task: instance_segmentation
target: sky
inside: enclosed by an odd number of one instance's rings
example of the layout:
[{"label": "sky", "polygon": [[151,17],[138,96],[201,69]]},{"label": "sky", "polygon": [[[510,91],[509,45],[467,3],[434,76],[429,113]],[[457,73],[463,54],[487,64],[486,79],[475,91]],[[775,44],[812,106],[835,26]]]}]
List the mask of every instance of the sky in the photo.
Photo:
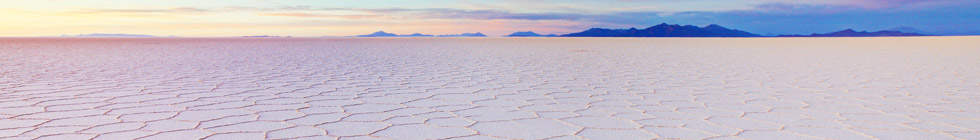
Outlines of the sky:
[{"label": "sky", "polygon": [[644,28],[662,23],[703,26],[713,24],[764,35],[824,33],[848,29],[875,31],[899,27],[911,27],[939,34],[946,34],[950,32],[980,32],[980,0],[733,0],[0,0],[0,36],[12,37],[69,35],[99,33],[143,34],[161,36],[211,37],[257,35],[300,36],[350,36],[382,31],[400,34],[422,33],[427,34],[454,34],[480,32],[492,36],[500,36],[519,31],[532,31],[544,34],[567,34],[595,27],[610,28]]}]

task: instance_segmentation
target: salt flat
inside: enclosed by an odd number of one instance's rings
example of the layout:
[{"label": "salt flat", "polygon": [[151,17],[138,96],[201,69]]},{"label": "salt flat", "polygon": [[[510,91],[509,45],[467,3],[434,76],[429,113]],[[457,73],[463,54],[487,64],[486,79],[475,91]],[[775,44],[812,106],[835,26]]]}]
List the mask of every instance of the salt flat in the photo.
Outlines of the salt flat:
[{"label": "salt flat", "polygon": [[890,38],[141,38],[0,38],[0,139],[373,139],[765,139],[980,139],[980,37],[894,37]]}]

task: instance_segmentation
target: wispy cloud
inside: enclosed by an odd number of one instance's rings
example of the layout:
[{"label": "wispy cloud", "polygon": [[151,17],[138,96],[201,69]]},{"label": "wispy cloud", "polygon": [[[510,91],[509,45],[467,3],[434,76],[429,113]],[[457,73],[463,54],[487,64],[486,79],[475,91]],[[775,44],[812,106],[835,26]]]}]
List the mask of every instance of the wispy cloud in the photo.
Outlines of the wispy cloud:
[{"label": "wispy cloud", "polygon": [[320,14],[298,13],[258,13],[255,15],[270,16],[276,16],[293,17],[314,18],[333,18],[352,19],[358,19],[377,18],[385,16],[383,15],[336,15]]},{"label": "wispy cloud", "polygon": [[327,7],[305,6],[287,6],[265,7],[258,7],[236,6],[232,6],[230,7],[219,8],[215,11],[231,12],[244,11],[261,11],[268,12],[273,11],[271,12],[292,11],[330,11],[347,10],[351,10],[354,8],[331,7]]},{"label": "wispy cloud", "polygon": [[173,8],[151,9],[82,9],[74,11],[70,11],[66,13],[191,13],[210,12],[211,10],[199,8],[191,7],[175,7]]},{"label": "wispy cloud", "polygon": [[302,17],[311,18],[341,18],[356,19],[365,18],[388,19],[466,19],[489,20],[501,19],[516,20],[565,20],[570,21],[583,20],[587,17],[600,15],[589,15],[569,13],[519,13],[503,10],[470,10],[442,8],[436,9],[415,9],[393,8],[386,8],[382,9],[343,9],[348,13],[357,13],[355,14],[328,14],[331,12],[312,12],[272,13],[260,13],[256,15],[275,16]]},{"label": "wispy cloud", "polygon": [[590,15],[577,14],[571,13],[518,13],[500,10],[471,10],[449,9],[426,9],[422,10],[416,11],[410,14],[420,18],[430,18],[453,19],[463,18],[464,19],[506,19],[529,20],[580,20]]},{"label": "wispy cloud", "polygon": [[[209,30],[218,27],[229,28],[227,32],[236,32],[245,30],[275,32],[288,28],[318,34],[335,31],[350,32],[363,32],[382,29],[408,32],[462,30],[470,32],[469,28],[480,28],[473,25],[488,26],[480,31],[505,30],[498,33],[520,30],[550,31],[556,33],[581,30],[593,27],[625,28],[632,27],[640,28],[662,23],[702,25],[715,24],[760,33],[803,33],[824,32],[849,28],[864,30],[876,30],[898,26],[913,26],[925,30],[941,28],[945,29],[976,28],[978,19],[965,17],[979,17],[980,13],[976,10],[980,5],[980,1],[970,0],[830,0],[808,1],[766,0],[724,1],[696,0],[575,0],[569,1],[547,0],[510,0],[476,1],[465,0],[442,3],[431,3],[427,1],[399,1],[389,7],[363,2],[340,3],[334,2],[312,3],[306,2],[244,3],[226,4],[222,3],[190,4],[169,4],[158,1],[151,4],[140,3],[118,6],[72,6],[44,9],[49,4],[36,2],[34,9],[6,6],[22,12],[0,13],[0,17],[23,19],[45,24],[28,24],[12,22],[5,25],[10,29],[20,29],[27,25],[42,27],[60,27],[64,29],[76,29],[80,26],[92,29],[114,29],[124,25],[154,25],[141,27],[156,29],[164,25],[177,29]],[[208,24],[207,28],[190,28],[203,27],[195,24]],[[310,29],[324,29],[315,32]]]}]

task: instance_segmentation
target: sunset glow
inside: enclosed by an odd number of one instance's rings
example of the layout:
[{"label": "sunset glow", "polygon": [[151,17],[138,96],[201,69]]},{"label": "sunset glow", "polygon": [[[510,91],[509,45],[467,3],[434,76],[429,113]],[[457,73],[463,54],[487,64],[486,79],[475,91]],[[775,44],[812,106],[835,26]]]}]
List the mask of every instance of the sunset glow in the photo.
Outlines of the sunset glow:
[{"label": "sunset glow", "polygon": [[516,31],[532,31],[548,34],[564,34],[594,27],[620,28],[645,27],[661,23],[698,25],[717,24],[762,34],[803,34],[834,31],[850,28],[861,30],[880,30],[894,27],[907,26],[932,31],[980,30],[980,18],[961,18],[966,17],[980,17],[980,2],[963,0],[922,1],[918,0],[828,0],[803,2],[774,0],[724,1],[624,0],[594,1],[562,1],[540,0],[533,1],[501,0],[372,1],[333,1],[287,0],[283,1],[257,0],[236,1],[232,0],[178,0],[170,1],[156,0],[126,1],[98,0],[48,0],[28,1],[0,0],[0,36],[53,36],[65,34],[114,33],[146,34],[160,36],[230,36],[253,35],[310,36],[350,36],[382,30],[395,33],[457,34],[467,32],[482,32],[492,36],[500,36]]}]

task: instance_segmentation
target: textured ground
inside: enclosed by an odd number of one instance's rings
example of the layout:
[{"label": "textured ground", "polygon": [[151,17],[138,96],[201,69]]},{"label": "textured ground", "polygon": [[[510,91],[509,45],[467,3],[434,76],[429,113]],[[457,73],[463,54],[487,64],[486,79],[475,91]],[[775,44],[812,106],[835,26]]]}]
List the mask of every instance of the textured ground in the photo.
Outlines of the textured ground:
[{"label": "textured ground", "polygon": [[613,38],[327,38],[259,39],[234,38],[216,39],[60,39],[0,38],[0,139],[358,139],[665,139],[980,139],[980,44],[980,37],[918,37],[914,38],[768,38],[736,39],[657,38],[641,39]]}]

